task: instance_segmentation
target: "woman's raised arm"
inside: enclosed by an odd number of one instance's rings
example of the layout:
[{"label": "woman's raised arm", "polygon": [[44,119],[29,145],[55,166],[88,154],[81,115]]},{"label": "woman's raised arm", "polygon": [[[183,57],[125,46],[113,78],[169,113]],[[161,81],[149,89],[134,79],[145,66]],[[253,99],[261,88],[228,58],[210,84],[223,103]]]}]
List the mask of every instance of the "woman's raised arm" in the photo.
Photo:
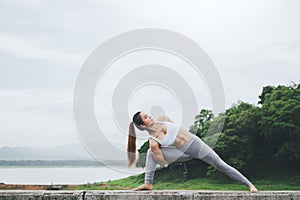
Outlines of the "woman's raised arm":
[{"label": "woman's raised arm", "polygon": [[173,121],[168,117],[165,115],[161,115],[163,116],[159,116],[157,119],[157,121],[165,121],[173,123],[175,122]]}]

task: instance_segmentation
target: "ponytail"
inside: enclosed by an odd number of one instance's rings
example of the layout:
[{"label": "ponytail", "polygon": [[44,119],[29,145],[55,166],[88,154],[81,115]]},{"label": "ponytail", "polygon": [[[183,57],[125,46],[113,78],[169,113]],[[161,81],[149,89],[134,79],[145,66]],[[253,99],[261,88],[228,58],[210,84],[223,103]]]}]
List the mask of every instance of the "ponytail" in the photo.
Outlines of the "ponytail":
[{"label": "ponytail", "polygon": [[136,156],[136,133],[135,131],[133,122],[131,122],[129,126],[128,142],[127,147],[127,153],[128,167],[129,167],[135,162]]}]

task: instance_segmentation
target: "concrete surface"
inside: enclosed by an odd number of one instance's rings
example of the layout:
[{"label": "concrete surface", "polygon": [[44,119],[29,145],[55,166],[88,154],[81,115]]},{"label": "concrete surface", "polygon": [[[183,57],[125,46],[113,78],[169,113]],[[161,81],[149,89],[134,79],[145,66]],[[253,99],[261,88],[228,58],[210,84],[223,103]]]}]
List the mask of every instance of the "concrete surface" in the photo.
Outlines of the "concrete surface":
[{"label": "concrete surface", "polygon": [[78,190],[63,190],[59,191],[39,190],[0,190],[0,200],[110,200],[114,199],[119,200],[125,200],[129,199],[140,200],[177,200],[181,199],[210,200],[275,200],[300,200],[300,191],[261,191],[257,193],[251,193],[247,191],[214,191],[192,190],[164,190],[144,191],[132,192],[134,191],[122,190],[115,191],[109,190],[88,190],[84,191]]}]

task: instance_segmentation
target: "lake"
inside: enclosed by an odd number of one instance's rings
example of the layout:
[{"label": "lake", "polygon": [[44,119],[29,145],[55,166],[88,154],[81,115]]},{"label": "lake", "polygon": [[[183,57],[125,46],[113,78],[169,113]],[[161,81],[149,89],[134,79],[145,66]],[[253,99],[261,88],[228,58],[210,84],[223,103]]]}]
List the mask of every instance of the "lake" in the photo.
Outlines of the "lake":
[{"label": "lake", "polygon": [[45,185],[54,184],[82,184],[98,182],[105,182],[109,180],[114,180],[127,177],[133,175],[143,173],[145,169],[139,168],[135,168],[131,169],[124,167],[117,167],[118,170],[108,167],[103,166],[99,167],[22,167],[0,167],[0,183],[11,184],[41,184]]}]

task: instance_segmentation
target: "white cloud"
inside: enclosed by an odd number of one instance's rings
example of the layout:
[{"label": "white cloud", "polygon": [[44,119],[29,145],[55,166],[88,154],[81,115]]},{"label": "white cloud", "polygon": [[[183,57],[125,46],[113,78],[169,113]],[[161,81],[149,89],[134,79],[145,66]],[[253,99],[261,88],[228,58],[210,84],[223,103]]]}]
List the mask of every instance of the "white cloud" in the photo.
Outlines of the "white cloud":
[{"label": "white cloud", "polygon": [[63,51],[64,50],[54,48],[34,41],[30,41],[24,38],[19,37],[0,34],[0,51],[7,52],[16,56],[16,57],[20,57],[38,60],[42,59],[46,62],[52,62],[60,64],[63,66],[73,66],[83,62],[84,56],[82,55],[74,54]]},{"label": "white cloud", "polygon": [[49,91],[33,90],[0,90],[0,111],[1,109],[0,117],[2,126],[0,128],[1,135],[0,137],[1,145],[9,145],[14,146],[18,145],[25,146],[50,146],[74,143],[79,143],[79,140],[75,131],[74,124],[72,118],[72,94],[69,90],[61,89]]}]

